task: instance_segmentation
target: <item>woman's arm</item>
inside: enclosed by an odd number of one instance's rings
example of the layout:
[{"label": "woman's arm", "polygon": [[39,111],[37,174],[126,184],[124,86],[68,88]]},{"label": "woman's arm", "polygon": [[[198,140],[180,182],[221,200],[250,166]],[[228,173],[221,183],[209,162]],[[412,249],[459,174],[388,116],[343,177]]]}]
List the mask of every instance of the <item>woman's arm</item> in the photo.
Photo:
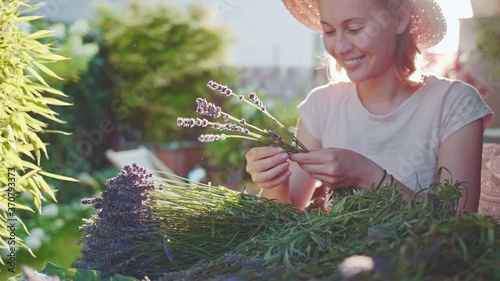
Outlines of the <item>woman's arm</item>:
[{"label": "woman's arm", "polygon": [[[466,191],[459,203],[459,210],[469,212],[477,212],[479,203],[481,178],[482,153],[483,139],[483,120],[479,119],[462,128],[449,136],[440,144],[438,155],[438,167],[445,167],[450,171],[453,182],[466,182]],[[444,177],[440,180],[443,182],[448,178]]]}]

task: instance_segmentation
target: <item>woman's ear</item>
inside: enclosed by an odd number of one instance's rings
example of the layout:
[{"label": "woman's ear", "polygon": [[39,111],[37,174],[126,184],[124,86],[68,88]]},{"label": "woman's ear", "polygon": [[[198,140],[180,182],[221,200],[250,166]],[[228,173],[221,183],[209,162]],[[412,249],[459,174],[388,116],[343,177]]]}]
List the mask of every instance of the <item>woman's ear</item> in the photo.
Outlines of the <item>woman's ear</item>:
[{"label": "woman's ear", "polygon": [[405,32],[409,26],[410,21],[412,16],[412,11],[410,3],[406,3],[401,6],[400,11],[398,14],[397,34],[401,34]]}]

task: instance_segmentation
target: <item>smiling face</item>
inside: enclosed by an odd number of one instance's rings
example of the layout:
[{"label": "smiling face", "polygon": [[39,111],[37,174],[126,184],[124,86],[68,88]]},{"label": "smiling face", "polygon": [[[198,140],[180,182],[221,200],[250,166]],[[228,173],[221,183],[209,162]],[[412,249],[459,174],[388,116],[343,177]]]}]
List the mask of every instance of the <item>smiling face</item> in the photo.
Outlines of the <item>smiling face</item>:
[{"label": "smiling face", "polygon": [[402,19],[401,10],[390,10],[382,4],[382,0],[319,0],[319,7],[325,48],[346,71],[351,81],[356,82],[361,82],[374,79],[394,70],[396,62],[395,53],[396,55],[397,34],[403,32],[407,25]]}]

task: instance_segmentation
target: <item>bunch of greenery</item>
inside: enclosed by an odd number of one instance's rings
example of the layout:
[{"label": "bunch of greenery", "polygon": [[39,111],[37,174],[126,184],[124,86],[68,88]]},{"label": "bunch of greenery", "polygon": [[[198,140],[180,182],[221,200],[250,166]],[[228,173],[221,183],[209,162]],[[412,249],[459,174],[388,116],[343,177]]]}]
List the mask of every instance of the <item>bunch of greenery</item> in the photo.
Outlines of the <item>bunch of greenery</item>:
[{"label": "bunch of greenery", "polygon": [[17,245],[26,248],[25,244],[17,238],[11,239],[16,235],[12,228],[8,228],[6,222],[8,218],[22,222],[17,216],[17,212],[21,209],[33,210],[15,201],[20,192],[28,192],[32,196],[35,207],[40,213],[42,206],[42,201],[46,201],[45,194],[55,200],[54,192],[46,182],[45,177],[67,180],[73,179],[44,171],[40,165],[42,154],[47,157],[46,145],[39,137],[45,133],[64,133],[56,131],[48,130],[46,121],[62,122],[50,106],[66,106],[70,104],[59,100],[64,94],[48,85],[39,73],[44,73],[52,77],[61,79],[44,64],[64,60],[64,57],[52,53],[51,47],[39,41],[52,35],[49,31],[41,30],[31,34],[23,31],[21,26],[39,18],[35,16],[26,16],[26,14],[40,7],[40,5],[30,6],[27,0],[10,0],[0,2],[0,98],[2,105],[0,112],[0,184],[2,192],[0,199],[1,212],[0,231],[1,240],[0,248],[9,251]]},{"label": "bunch of greenery", "polygon": [[[355,194],[336,192],[329,210],[311,209],[300,211],[293,206],[220,187],[195,183],[184,185],[176,181],[152,177],[148,171],[136,165],[129,165],[117,177],[109,181],[108,187],[100,198],[85,199],[82,203],[94,206],[97,213],[80,228],[84,232],[82,258],[73,265],[79,268],[101,271],[105,277],[117,273],[138,278],[146,276],[160,280],[340,280],[355,270],[360,271],[353,280],[494,280],[500,276],[500,226],[491,218],[486,218],[478,214],[459,213],[457,206],[462,193],[460,183],[436,183],[407,203],[402,200],[402,190],[389,186],[376,190],[365,189]],[[359,270],[359,264],[349,264],[350,260],[361,258],[370,264]]]},{"label": "bunch of greenery", "polygon": [[175,120],[184,110],[190,106],[195,97],[205,97],[209,94],[205,91],[206,76],[227,81],[235,81],[235,71],[224,65],[226,48],[230,41],[229,30],[222,26],[215,26],[209,16],[209,12],[201,6],[191,6],[185,11],[166,5],[146,5],[142,2],[131,0],[125,10],[118,11],[102,7],[98,11],[97,27],[102,30],[104,47],[112,69],[115,87],[111,93],[116,98],[115,113],[118,120],[141,135],[141,140],[156,145],[175,140],[195,139],[197,133],[179,130],[175,125]]}]

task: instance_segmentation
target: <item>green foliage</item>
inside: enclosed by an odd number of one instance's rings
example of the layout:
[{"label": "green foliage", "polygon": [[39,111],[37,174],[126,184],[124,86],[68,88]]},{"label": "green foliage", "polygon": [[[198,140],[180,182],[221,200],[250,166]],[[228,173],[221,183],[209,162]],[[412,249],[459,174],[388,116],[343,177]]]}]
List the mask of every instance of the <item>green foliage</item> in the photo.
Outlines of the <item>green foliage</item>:
[{"label": "green foliage", "polygon": [[[494,219],[484,217],[479,214],[459,214],[456,209],[461,192],[459,187],[447,183],[433,186],[422,200],[415,198],[410,204],[402,202],[403,191],[390,186],[381,188],[375,191],[364,189],[356,194],[335,194],[330,211],[311,210],[301,213],[295,213],[293,209],[283,210],[284,205],[267,206],[263,214],[285,212],[277,215],[284,220],[269,223],[267,228],[240,244],[236,248],[217,259],[204,263],[192,263],[188,270],[168,273],[159,280],[249,280],[413,280],[495,280],[499,275],[500,227]],[[246,226],[248,207],[239,209],[233,208],[224,215],[221,209],[211,232],[220,233],[235,226],[234,218],[240,217],[241,227]],[[374,263],[369,269],[353,278],[346,277],[339,266],[349,258],[362,255]],[[192,236],[197,234],[197,230],[191,230],[181,235]],[[357,271],[364,267],[355,263],[352,270]],[[296,215],[285,218],[289,212]]]},{"label": "green foliage", "polygon": [[[71,132],[73,136],[67,137],[53,134],[45,136],[44,140],[51,144],[48,148],[51,159],[44,161],[43,166],[50,171],[60,171],[74,177],[80,177],[102,169],[109,165],[105,157],[105,150],[110,148],[113,137],[116,133],[116,125],[110,114],[113,99],[108,91],[113,87],[108,70],[107,58],[101,47],[102,39],[100,31],[90,27],[86,21],[78,21],[69,25],[37,21],[36,29],[44,28],[53,30],[58,36],[45,40],[61,53],[72,58],[64,62],[56,68],[67,79],[55,83],[56,87],[67,95],[65,101],[75,104],[70,107],[60,107],[54,110],[68,123],[63,124],[50,121],[50,126],[59,130]],[[58,182],[50,182],[60,190],[58,199],[67,200],[82,198],[82,189],[80,184],[62,184]]]},{"label": "green foliage", "polygon": [[486,62],[491,62],[490,67],[495,77],[500,77],[500,17],[495,17],[491,18],[481,18],[478,30],[477,42],[478,48],[482,56]]},{"label": "green foliage", "polygon": [[[99,49],[98,43],[94,41],[87,42],[87,37],[91,31],[87,20],[78,20],[70,24],[58,23],[52,24],[43,20],[34,22],[33,27],[33,31],[44,30],[49,30],[55,33],[53,37],[45,39],[46,43],[51,44],[52,48],[56,50],[57,54],[69,58],[56,64],[51,65],[50,69],[64,78],[64,80],[56,79],[42,73],[42,76],[48,84],[55,88],[60,88],[65,85],[78,82],[81,78],[81,74],[85,72],[88,68],[89,63],[94,56],[98,53]],[[70,94],[65,92],[66,96]]]},{"label": "green foliage", "polygon": [[193,108],[195,97],[206,97],[209,93],[206,88],[207,80],[218,80],[230,83],[234,80],[233,70],[223,66],[226,47],[230,39],[226,28],[214,26],[208,17],[208,12],[200,6],[190,6],[186,12],[167,5],[149,6],[137,1],[131,1],[125,11],[116,11],[103,7],[98,10],[97,28],[102,29],[103,41],[113,71],[116,88],[111,92],[117,101],[115,116],[132,129],[141,133],[142,140],[156,145],[174,140],[196,139],[197,133],[176,128],[176,118],[189,108]]},{"label": "green foliage", "polygon": [[[72,179],[42,170],[40,163],[43,155],[48,158],[46,144],[40,138],[41,134],[52,132],[63,133],[61,132],[48,130],[46,120],[63,123],[50,106],[66,106],[71,104],[60,100],[64,94],[48,85],[41,75],[42,73],[57,79],[61,79],[44,64],[64,60],[64,57],[54,54],[50,46],[38,41],[50,37],[50,31],[42,30],[30,34],[22,31],[21,25],[29,25],[31,21],[40,18],[35,16],[25,16],[25,14],[37,9],[39,5],[30,7],[27,0],[11,0],[0,3],[0,99],[3,105],[0,112],[0,186],[3,194],[0,199],[2,221],[0,223],[1,249],[11,250],[13,240],[9,240],[11,231],[7,227],[5,223],[7,218],[16,218],[22,224],[16,213],[19,209],[32,209],[15,201],[15,197],[22,191],[31,193],[36,210],[41,211],[42,201],[46,201],[45,194],[55,200],[55,194],[46,182],[45,177],[63,180],[74,180]],[[16,243],[22,248],[27,246],[19,239]],[[26,8],[21,12],[20,7]]]},{"label": "green foliage", "polygon": [[[83,269],[65,268],[49,262],[38,272],[47,276],[56,276],[60,278],[60,280],[71,281],[78,281],[82,280],[89,281],[137,281],[139,280],[131,277],[127,277],[117,274],[112,276],[108,278],[102,279],[97,271]],[[8,279],[8,281],[29,281],[23,277],[23,275],[19,275]]]}]

